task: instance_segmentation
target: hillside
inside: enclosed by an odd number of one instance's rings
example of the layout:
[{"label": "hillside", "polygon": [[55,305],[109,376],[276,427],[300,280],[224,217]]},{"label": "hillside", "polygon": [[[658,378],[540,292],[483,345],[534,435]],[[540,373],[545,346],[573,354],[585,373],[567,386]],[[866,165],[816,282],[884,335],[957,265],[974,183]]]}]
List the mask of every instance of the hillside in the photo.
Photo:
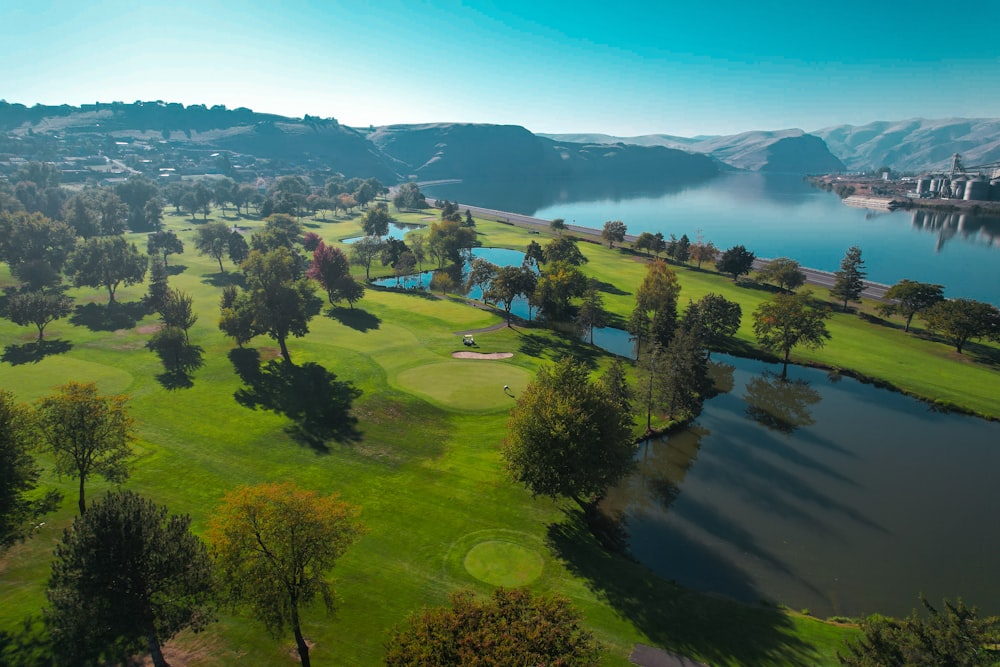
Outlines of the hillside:
[{"label": "hillside", "polygon": [[541,135],[552,139],[565,141],[584,140],[606,144],[622,143],[628,145],[651,147],[664,147],[707,155],[732,168],[757,171],[804,173],[823,173],[842,170],[844,166],[830,151],[820,138],[795,129],[776,131],[756,131],[724,136],[684,138],[671,135],[657,134],[623,138],[606,135]]},{"label": "hillside", "polygon": [[635,181],[669,183],[691,182],[712,176],[719,170],[709,158],[666,147],[559,141],[538,136],[519,126],[449,123],[415,125],[396,125],[377,128],[367,137],[379,150],[406,167],[406,174],[423,181],[460,178],[471,182],[494,179],[513,180],[577,181],[599,179],[622,183]]},{"label": "hillside", "polygon": [[900,171],[942,170],[950,168],[952,155],[960,152],[966,165],[975,165],[1000,161],[1000,118],[984,119],[951,118],[934,120],[918,118],[900,121],[879,121],[860,126],[842,125],[825,128],[812,133],[824,140],[832,152],[843,160],[850,170],[872,169],[885,165]]}]

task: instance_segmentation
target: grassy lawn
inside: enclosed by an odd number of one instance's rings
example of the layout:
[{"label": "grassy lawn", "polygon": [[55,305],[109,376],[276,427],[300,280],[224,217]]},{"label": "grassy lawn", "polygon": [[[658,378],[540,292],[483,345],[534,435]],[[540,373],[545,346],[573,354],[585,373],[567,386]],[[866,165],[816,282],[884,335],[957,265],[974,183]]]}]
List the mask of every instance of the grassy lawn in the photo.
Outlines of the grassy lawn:
[{"label": "grassy lawn", "polygon": [[[325,307],[306,337],[288,341],[294,363],[316,362],[362,392],[354,404],[358,433],[320,445],[301,439],[286,416],[242,406],[233,396],[243,386],[235,369],[243,356],[216,328],[221,289],[233,276],[192,250],[197,221],[168,214],[166,223],[184,238],[186,253],[170,257],[171,286],[191,293],[199,318],[190,340],[201,348],[203,365],[192,374],[190,387],[166,387],[158,358],[144,348],[156,319],[128,308],[144,294],[144,285],[120,289],[118,298],[131,320],[106,308],[106,295],[94,290],[73,290],[80,308],[72,320],[57,321],[46,330],[50,355],[32,358],[34,332],[0,319],[0,339],[5,342],[0,384],[27,402],[70,380],[96,381],[104,392],[128,392],[141,437],[128,487],[191,517],[200,533],[224,492],[240,484],[290,480],[361,506],[369,531],[336,566],[337,612],[328,618],[319,608],[307,611],[305,626],[316,664],[379,665],[388,629],[422,606],[445,603],[448,593],[466,586],[486,595],[495,583],[526,584],[534,590],[559,592],[573,600],[605,646],[605,665],[623,665],[636,641],[661,646],[716,665],[835,665],[834,652],[854,630],[765,606],[749,606],[683,589],[652,576],[645,568],[601,549],[583,527],[573,505],[534,498],[506,478],[499,452],[512,399],[501,390],[507,384],[517,396],[541,365],[570,352],[590,360],[596,368],[609,361],[595,348],[541,329],[502,329],[475,336],[479,351],[512,351],[512,359],[454,360],[450,353],[463,349],[459,331],[489,327],[502,318],[456,301],[370,289],[354,309]],[[958,359],[947,346],[849,315],[836,315],[830,323],[833,338],[823,351],[796,354],[796,359],[853,369],[922,395],[951,400],[999,417],[1000,373],[975,359],[990,347]],[[75,514],[74,481],[46,473],[43,485],[63,489],[66,500],[31,540],[0,558],[0,631],[18,635],[23,618],[40,614],[53,545]],[[174,664],[227,665],[242,660],[261,665],[293,665],[292,636],[271,637],[256,623],[222,609],[219,621],[200,634],[180,636],[172,645]],[[646,268],[642,259],[586,243],[587,272],[605,283],[605,306],[626,317]],[[683,303],[713,291],[741,301],[746,322],[739,335],[743,345],[752,340],[748,314],[769,292],[741,287],[711,272],[679,269]],[[484,245],[523,248],[534,235],[507,225],[480,221],[476,229]],[[332,242],[361,233],[355,218],[307,221],[307,227]],[[278,355],[274,342],[262,336],[249,345],[265,360]],[[429,213],[404,213],[400,220],[425,223]],[[91,500],[108,487],[96,481],[88,485]],[[254,229],[262,223],[241,219],[238,224]]]}]

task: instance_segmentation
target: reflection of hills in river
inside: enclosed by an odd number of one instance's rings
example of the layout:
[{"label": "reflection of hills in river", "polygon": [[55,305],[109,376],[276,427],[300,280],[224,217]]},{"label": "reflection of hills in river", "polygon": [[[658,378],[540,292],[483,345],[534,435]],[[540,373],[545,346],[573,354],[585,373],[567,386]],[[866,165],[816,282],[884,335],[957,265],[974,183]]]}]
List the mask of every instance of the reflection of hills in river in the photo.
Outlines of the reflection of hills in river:
[{"label": "reflection of hills in river", "polygon": [[1000,218],[984,216],[979,216],[962,212],[944,212],[921,210],[915,210],[912,215],[912,226],[923,231],[934,232],[938,234],[937,250],[941,250],[947,241],[957,236],[966,241],[979,243],[992,246],[1000,246]]}]

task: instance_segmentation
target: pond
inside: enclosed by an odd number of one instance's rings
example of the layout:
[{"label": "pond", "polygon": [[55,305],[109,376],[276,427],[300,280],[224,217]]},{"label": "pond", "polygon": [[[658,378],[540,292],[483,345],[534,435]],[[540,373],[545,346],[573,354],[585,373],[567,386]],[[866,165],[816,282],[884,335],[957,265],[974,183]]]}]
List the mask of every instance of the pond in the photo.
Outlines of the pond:
[{"label": "pond", "polygon": [[[390,223],[388,233],[382,237],[384,240],[391,239],[404,240],[405,235],[410,231],[423,228],[425,225],[392,222],[394,223]],[[352,244],[364,238],[364,236],[358,236],[342,239],[342,243]]]},{"label": "pond", "polygon": [[790,366],[788,382],[780,381],[780,365],[713,354],[713,372],[724,393],[708,401],[701,416],[688,428],[639,447],[636,472],[608,494],[602,509],[621,519],[631,555],[658,575],[690,587],[753,602],[767,600],[820,615],[905,614],[917,605],[920,591],[932,601],[959,596],[990,614],[1000,613],[1000,579],[996,572],[996,554],[1000,552],[1000,531],[995,530],[1000,494],[996,479],[1000,464],[1000,424],[931,410],[928,405],[906,396],[814,369]]}]

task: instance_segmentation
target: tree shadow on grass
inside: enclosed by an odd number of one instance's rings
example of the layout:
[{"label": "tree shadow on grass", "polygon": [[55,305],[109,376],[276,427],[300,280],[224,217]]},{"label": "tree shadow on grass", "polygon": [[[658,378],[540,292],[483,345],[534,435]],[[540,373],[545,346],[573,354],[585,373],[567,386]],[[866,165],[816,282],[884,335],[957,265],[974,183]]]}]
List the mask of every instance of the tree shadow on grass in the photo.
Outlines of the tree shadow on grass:
[{"label": "tree shadow on grass", "polygon": [[596,284],[596,288],[601,292],[608,294],[620,296],[626,296],[632,293],[624,291],[618,287],[608,282],[596,280],[592,281]]},{"label": "tree shadow on grass", "polygon": [[167,270],[168,276],[175,276],[180,274],[187,270],[188,267],[185,265],[168,265]]},{"label": "tree shadow on grass", "polygon": [[215,287],[222,288],[231,285],[235,285],[239,287],[245,287],[245,278],[242,272],[237,271],[233,272],[224,272],[210,274],[204,277],[201,282]]},{"label": "tree shadow on grass", "polygon": [[52,659],[52,647],[40,616],[27,616],[16,630],[10,632],[6,631],[0,631],[0,665],[7,667],[49,667],[53,664]]},{"label": "tree shadow on grass", "polygon": [[156,376],[156,380],[165,388],[169,390],[185,389],[193,387],[192,373],[204,365],[202,347],[182,341],[177,344],[166,342],[162,344],[156,344],[155,339],[146,346],[158,355],[164,367],[164,372]]},{"label": "tree shadow on grass", "polygon": [[93,331],[111,331],[134,328],[139,321],[149,313],[146,306],[142,301],[132,301],[134,302],[90,303],[76,306],[70,320],[72,324],[85,327]]},{"label": "tree shadow on grass", "polygon": [[340,307],[332,307],[327,310],[328,316],[344,325],[363,333],[372,330],[377,330],[381,323],[381,319],[375,315],[361,309],[356,309]]},{"label": "tree shadow on grass", "polygon": [[[795,636],[793,625],[788,617],[774,608],[748,605],[717,596],[694,592],[659,578],[643,566],[603,549],[591,532],[581,510],[567,510],[567,520],[548,526],[547,542],[553,555],[572,573],[583,580],[590,589],[642,632],[653,644],[711,664],[781,664],[806,667],[817,664],[819,657],[813,647]],[[744,599],[760,599],[759,594],[737,568],[705,547],[696,545],[687,537],[679,533],[668,538],[674,542],[687,541],[682,551],[698,559],[701,570],[709,573],[715,583]]]},{"label": "tree shadow on grass", "polygon": [[547,358],[554,361],[569,356],[593,369],[597,367],[597,359],[603,351],[580,340],[569,338],[570,334],[563,336],[528,332],[517,329],[512,329],[520,335],[519,352],[537,358]]},{"label": "tree shadow on grass", "polygon": [[353,403],[362,393],[349,382],[338,381],[335,375],[318,364],[311,362],[298,366],[274,359],[261,367],[257,350],[233,350],[230,357],[236,371],[246,386],[236,391],[235,396],[238,403],[251,409],[265,409],[283,415],[294,422],[287,430],[292,438],[320,453],[329,453],[328,442],[348,443],[360,440],[360,433],[356,426],[357,420],[351,413]]},{"label": "tree shadow on grass", "polygon": [[13,344],[7,346],[0,360],[9,363],[14,366],[31,363],[37,363],[41,361],[47,356],[66,353],[74,347],[71,342],[57,339],[49,340],[35,341],[21,345]]},{"label": "tree shadow on grass", "polygon": [[978,342],[970,342],[966,343],[963,349],[968,355],[972,359],[977,363],[987,366],[994,367],[1000,367],[1000,349]]}]

